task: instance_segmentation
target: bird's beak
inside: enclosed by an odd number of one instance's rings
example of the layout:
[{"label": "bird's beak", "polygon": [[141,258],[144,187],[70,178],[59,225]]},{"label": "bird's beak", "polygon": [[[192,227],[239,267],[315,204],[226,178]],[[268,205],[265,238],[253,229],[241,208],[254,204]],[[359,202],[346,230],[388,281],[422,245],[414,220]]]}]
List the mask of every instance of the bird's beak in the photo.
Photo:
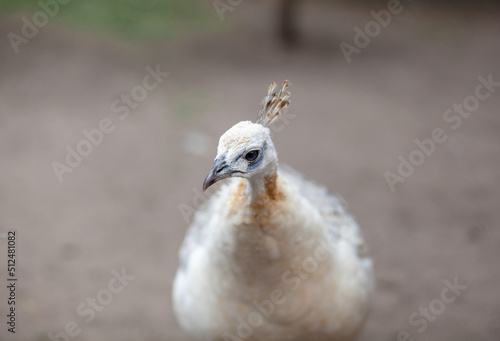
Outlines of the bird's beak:
[{"label": "bird's beak", "polygon": [[215,160],[211,170],[204,181],[203,185],[203,189],[204,191],[212,185],[218,181],[231,176],[231,171],[224,158],[220,158]]}]

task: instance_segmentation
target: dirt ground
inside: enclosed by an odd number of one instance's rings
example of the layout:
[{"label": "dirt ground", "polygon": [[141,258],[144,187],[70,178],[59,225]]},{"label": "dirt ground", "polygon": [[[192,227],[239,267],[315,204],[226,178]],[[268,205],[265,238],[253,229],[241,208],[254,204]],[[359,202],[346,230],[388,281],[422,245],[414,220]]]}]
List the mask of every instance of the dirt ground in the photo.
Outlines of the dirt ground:
[{"label": "dirt ground", "polygon": [[[476,98],[480,77],[500,82],[500,24],[498,13],[484,13],[469,21],[468,16],[405,9],[348,63],[338,47],[341,42],[353,43],[354,29],[372,20],[370,9],[327,8],[319,4],[306,5],[301,15],[301,44],[290,52],[277,44],[272,33],[272,13],[264,13],[261,6],[246,1],[232,13],[237,32],[184,38],[174,43],[136,47],[122,45],[107,37],[95,37],[47,25],[15,55],[5,35],[19,29],[19,18],[3,18],[0,27],[0,243],[0,340],[104,340],[189,340],[177,325],[172,312],[170,294],[177,263],[177,252],[188,225],[179,208],[197,207],[202,200],[196,194],[211,166],[219,136],[237,121],[254,119],[269,82],[289,79],[293,84],[289,124],[273,135],[280,159],[345,198],[364,231],[375,264],[377,287],[373,309],[360,340],[404,340],[405,331],[413,340],[499,340],[500,328],[500,277],[498,262],[500,255],[500,86],[482,87],[481,100]],[[5,323],[7,311],[7,230],[17,231],[16,335],[9,333]],[[52,163],[66,164],[67,151],[79,148],[87,153],[89,144],[82,130],[92,131],[111,122],[113,129],[59,181]],[[127,116],[113,111],[112,104],[133,90],[142,97]],[[154,89],[140,92],[144,77],[155,67],[168,73]],[[439,134],[434,150],[420,153],[416,142],[431,138]],[[398,173],[398,165],[403,175],[392,191],[383,173]],[[465,103],[472,113],[464,118],[455,113],[453,105]],[[401,158],[416,162],[413,173],[401,166]],[[127,273],[120,283],[114,279],[117,271]],[[441,292],[455,282],[455,288],[443,297]],[[97,297],[97,307],[92,309],[88,299]]]}]

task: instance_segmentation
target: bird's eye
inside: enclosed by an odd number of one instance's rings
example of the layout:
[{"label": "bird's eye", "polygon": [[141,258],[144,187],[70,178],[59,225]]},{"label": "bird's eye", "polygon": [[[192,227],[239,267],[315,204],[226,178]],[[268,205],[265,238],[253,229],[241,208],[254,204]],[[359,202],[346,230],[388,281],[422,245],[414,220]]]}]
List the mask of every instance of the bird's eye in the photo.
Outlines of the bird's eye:
[{"label": "bird's eye", "polygon": [[248,161],[255,161],[259,155],[259,151],[257,150],[251,150],[253,151],[249,151],[245,156],[245,159]]}]

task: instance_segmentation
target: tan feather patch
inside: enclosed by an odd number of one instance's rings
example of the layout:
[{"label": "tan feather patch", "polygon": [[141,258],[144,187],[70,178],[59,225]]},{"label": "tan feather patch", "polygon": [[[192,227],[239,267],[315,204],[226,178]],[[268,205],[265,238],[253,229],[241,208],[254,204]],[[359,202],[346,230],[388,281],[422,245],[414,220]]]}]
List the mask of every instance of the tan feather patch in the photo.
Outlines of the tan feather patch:
[{"label": "tan feather patch", "polygon": [[290,84],[289,80],[285,80],[280,90],[274,82],[269,86],[267,96],[263,99],[261,103],[261,107],[258,118],[256,122],[264,126],[268,127],[275,119],[279,117],[282,112],[289,106],[290,102],[289,98],[290,96],[290,92],[286,91]]}]

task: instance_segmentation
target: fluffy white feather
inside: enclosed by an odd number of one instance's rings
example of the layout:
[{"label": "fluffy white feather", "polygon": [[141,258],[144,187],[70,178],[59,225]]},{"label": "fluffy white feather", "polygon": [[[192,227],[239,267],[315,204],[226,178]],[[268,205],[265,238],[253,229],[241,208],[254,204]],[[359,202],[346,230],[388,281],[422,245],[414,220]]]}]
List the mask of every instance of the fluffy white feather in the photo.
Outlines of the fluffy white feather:
[{"label": "fluffy white feather", "polygon": [[220,139],[214,166],[203,187],[225,178],[231,178],[196,214],[180,251],[180,264],[174,283],[173,294],[174,310],[181,326],[197,340],[212,341],[220,340],[299,341],[307,340],[330,341],[355,339],[369,311],[373,289],[372,261],[367,257],[361,231],[341,200],[287,167],[278,167],[277,155],[268,128],[260,123],[240,122],[227,131]]}]

